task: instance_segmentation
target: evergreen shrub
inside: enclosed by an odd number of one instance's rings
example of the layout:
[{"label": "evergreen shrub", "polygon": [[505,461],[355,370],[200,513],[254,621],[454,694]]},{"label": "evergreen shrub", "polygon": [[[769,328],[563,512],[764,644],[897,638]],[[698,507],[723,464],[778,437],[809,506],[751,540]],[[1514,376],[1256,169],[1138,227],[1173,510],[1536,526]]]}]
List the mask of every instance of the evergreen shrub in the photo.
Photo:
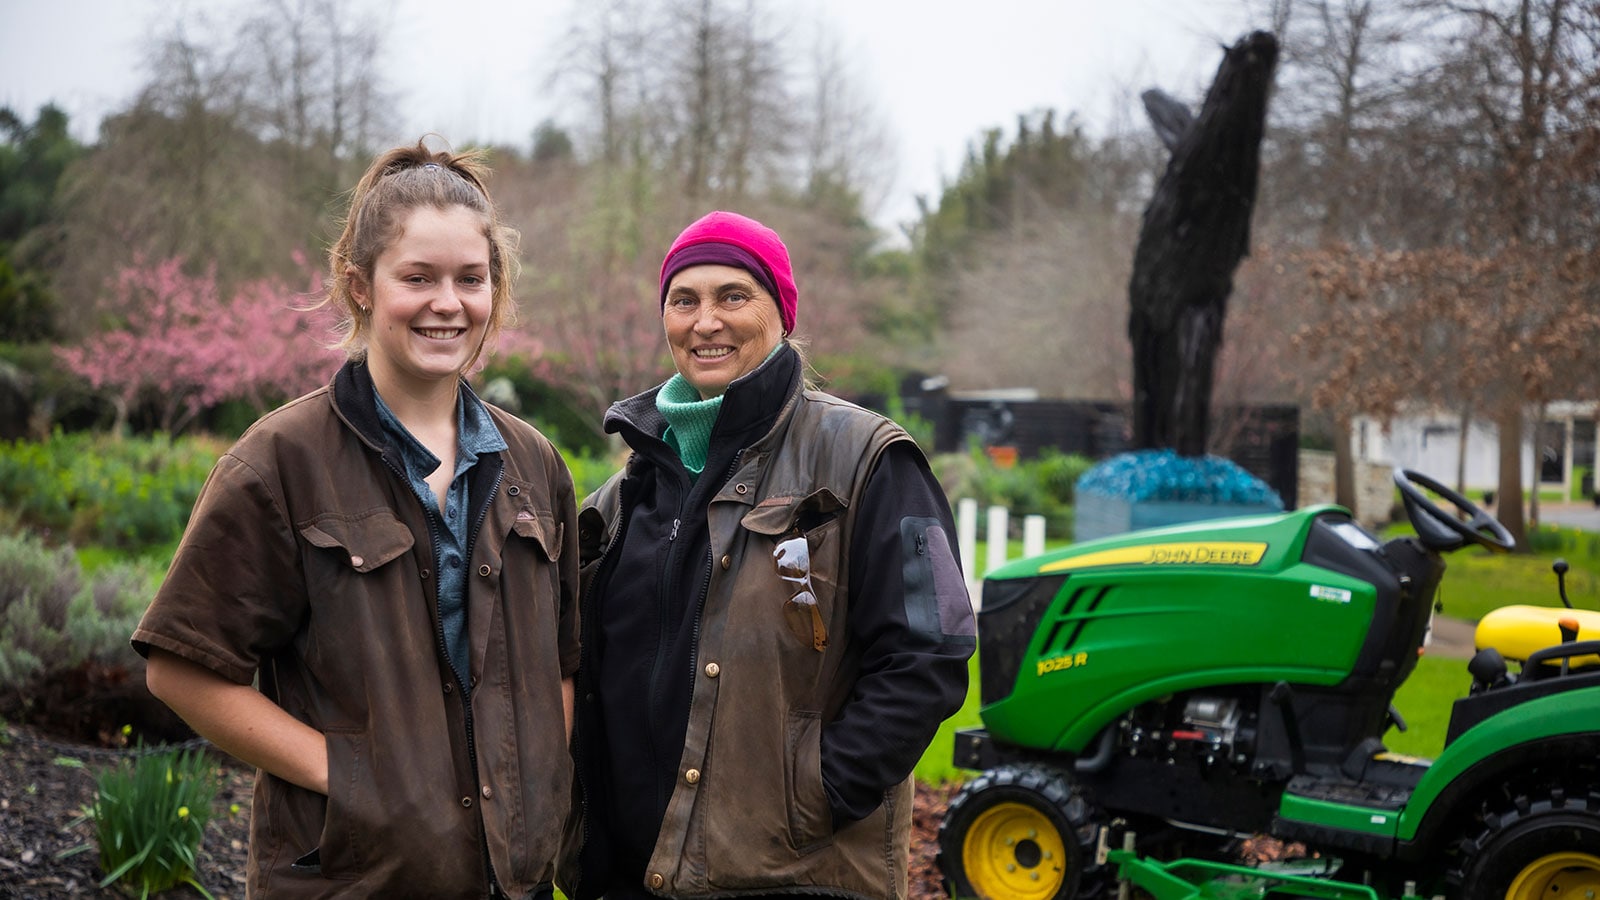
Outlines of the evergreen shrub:
[{"label": "evergreen shrub", "polygon": [[594,455],[586,451],[574,454],[562,448],[562,455],[573,477],[577,497],[580,502],[603,484],[607,479],[620,470],[624,463],[625,456],[614,457]]},{"label": "evergreen shrub", "polygon": [[71,547],[51,548],[33,534],[0,535],[0,694],[21,691],[28,685],[74,670],[89,662],[124,666],[137,661],[127,639],[151,599],[157,573],[150,564],[130,562],[108,564],[86,578]]},{"label": "evergreen shrub", "polygon": [[59,432],[44,442],[18,441],[0,442],[0,503],[10,510],[16,524],[46,534],[56,541],[99,545],[133,551],[174,542],[180,536],[201,486],[225,445],[215,438],[187,437],[174,440],[162,435],[120,438],[102,434]]},{"label": "evergreen shrub", "polygon": [[[1048,534],[1065,537],[1071,534],[1075,485],[1080,475],[1094,464],[1089,458],[1046,449],[1036,458],[1019,461],[1010,466],[998,465],[979,449],[963,454],[941,454],[930,459],[933,471],[953,506],[962,498],[978,501],[981,516],[986,516],[989,506],[1007,507],[1012,537],[1020,536],[1024,515],[1041,515],[1046,517]],[[986,528],[986,523],[980,522],[980,529]]]}]

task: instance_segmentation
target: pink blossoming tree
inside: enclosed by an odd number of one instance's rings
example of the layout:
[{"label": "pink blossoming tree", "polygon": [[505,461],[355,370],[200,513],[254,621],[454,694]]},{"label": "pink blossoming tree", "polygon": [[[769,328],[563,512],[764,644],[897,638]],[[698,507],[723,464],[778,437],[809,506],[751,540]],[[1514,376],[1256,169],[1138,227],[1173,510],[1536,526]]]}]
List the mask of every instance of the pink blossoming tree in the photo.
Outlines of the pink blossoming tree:
[{"label": "pink blossoming tree", "polygon": [[228,400],[243,400],[263,409],[325,383],[343,356],[330,348],[332,312],[306,309],[320,293],[320,275],[297,258],[308,273],[308,290],[301,292],[273,279],[245,283],[225,299],[220,292],[213,268],[198,276],[185,273],[182,260],[175,258],[153,265],[140,262],[121,271],[112,283],[107,313],[113,325],[74,346],[58,347],[56,356],[70,370],[110,396],[117,409],[117,431],[124,429],[130,408],[148,401],[159,411],[159,428],[172,435],[182,431],[200,412]]}]

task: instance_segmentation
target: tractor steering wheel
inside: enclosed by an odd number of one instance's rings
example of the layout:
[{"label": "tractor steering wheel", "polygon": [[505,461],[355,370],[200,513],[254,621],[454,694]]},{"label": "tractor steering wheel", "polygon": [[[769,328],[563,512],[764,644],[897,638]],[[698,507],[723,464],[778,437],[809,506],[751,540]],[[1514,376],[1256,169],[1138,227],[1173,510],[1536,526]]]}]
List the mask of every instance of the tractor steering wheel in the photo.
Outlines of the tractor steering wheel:
[{"label": "tractor steering wheel", "polygon": [[[1393,477],[1406,508],[1408,517],[1424,544],[1435,551],[1452,551],[1470,543],[1479,545],[1495,552],[1506,552],[1515,548],[1515,540],[1502,523],[1461,495],[1431,478],[1413,470],[1397,468]],[[1447,513],[1424,493],[1424,488],[1449,501],[1466,519]]]}]

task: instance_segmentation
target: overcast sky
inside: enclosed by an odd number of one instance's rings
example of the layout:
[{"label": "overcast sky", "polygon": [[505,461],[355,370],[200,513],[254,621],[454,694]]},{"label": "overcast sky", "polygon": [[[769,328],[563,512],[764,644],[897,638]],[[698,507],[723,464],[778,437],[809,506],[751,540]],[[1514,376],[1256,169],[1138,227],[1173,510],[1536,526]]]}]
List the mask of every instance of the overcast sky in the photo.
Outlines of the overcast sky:
[{"label": "overcast sky", "polygon": [[[1242,0],[768,0],[771,5],[834,28],[864,90],[885,117],[898,155],[897,175],[876,218],[886,227],[912,217],[917,194],[931,196],[956,173],[969,142],[991,126],[1012,131],[1018,114],[1045,108],[1077,113],[1091,130],[1104,130],[1118,115],[1143,126],[1136,93],[1157,85],[1195,105],[1220,62],[1222,45],[1237,40],[1248,28]],[[397,94],[408,132],[436,131],[458,142],[489,140],[526,148],[535,125],[546,118],[569,119],[546,86],[549,63],[570,20],[571,0],[360,0],[384,10],[389,23],[383,70]],[[42,102],[53,101],[68,110],[79,138],[91,140],[100,117],[123,108],[146,76],[141,64],[151,36],[182,7],[213,12],[239,7],[241,0],[0,0],[0,100],[29,122]],[[478,23],[476,32],[462,32],[462,23]]]}]

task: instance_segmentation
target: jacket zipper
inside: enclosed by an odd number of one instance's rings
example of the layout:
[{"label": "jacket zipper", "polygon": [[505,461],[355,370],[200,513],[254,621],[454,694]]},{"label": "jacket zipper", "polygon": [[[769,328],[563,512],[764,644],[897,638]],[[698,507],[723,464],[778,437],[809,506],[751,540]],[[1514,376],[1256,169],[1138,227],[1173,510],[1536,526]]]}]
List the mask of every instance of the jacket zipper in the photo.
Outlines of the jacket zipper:
[{"label": "jacket zipper", "polygon": [[[695,487],[695,482],[679,471],[680,492],[678,500],[678,513],[672,521],[668,537],[669,544],[666,571],[672,573],[678,571],[674,562],[674,550],[670,545],[674,544],[679,534],[687,502]],[[657,694],[657,685],[664,676],[660,667],[663,660],[661,652],[666,645],[665,637],[668,627],[666,614],[658,617],[657,656],[650,675],[648,690],[653,705]],[[657,736],[654,729],[646,728],[646,739],[652,760],[658,760],[664,755],[657,741]],[[668,575],[667,588],[660,597],[664,600],[669,600],[678,593],[681,586],[681,578]],[[660,784],[656,788],[656,802],[664,807],[670,804],[672,790],[670,781],[664,797],[660,796],[662,792]],[[682,748],[678,747],[678,753],[673,757],[674,765],[681,757]],[[691,645],[691,658],[695,655]]]},{"label": "jacket zipper", "polygon": [[[711,537],[708,527],[705,573],[696,603],[692,624],[689,671],[691,707],[693,702],[693,687],[698,673],[698,655],[701,626],[704,605],[709,593],[709,582],[714,573],[714,550],[711,545]],[[741,450],[736,452],[720,484],[725,484],[736,472],[745,451]]]},{"label": "jacket zipper", "polygon": [[[473,776],[474,785],[481,785],[481,776],[476,755],[474,718],[470,701],[470,655],[471,649],[469,624],[468,658],[463,661],[467,668],[467,690],[458,691],[463,706],[467,748]],[[464,563],[470,567],[476,540],[489,509],[497,495],[504,476],[504,463],[502,462],[482,504],[477,519],[469,530]],[[484,820],[480,797],[479,819],[482,826],[482,848],[492,895],[496,893],[505,893],[500,888],[488,845],[487,824]],[[471,574],[469,570],[463,585],[462,603],[466,604],[470,592]],[[442,646],[444,638],[442,624],[439,630],[439,638]]]}]

